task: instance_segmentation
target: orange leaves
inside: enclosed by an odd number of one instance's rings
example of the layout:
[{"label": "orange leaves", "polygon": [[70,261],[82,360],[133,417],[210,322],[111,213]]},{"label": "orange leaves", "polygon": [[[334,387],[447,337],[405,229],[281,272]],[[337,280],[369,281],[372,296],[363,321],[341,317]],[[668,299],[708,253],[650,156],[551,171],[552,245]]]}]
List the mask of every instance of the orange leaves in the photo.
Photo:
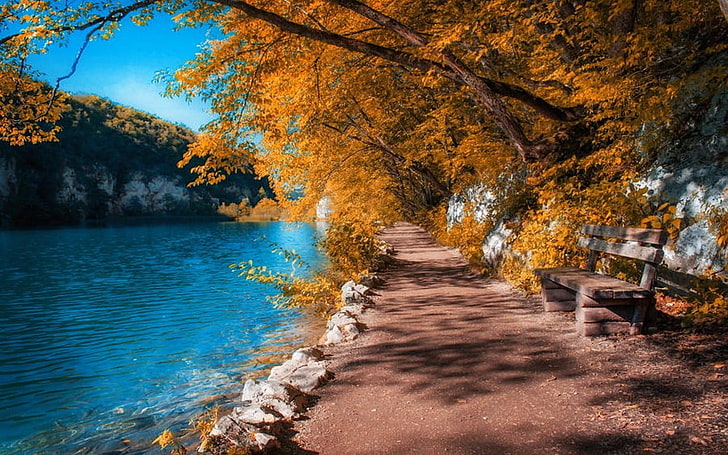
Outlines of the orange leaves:
[{"label": "orange leaves", "polygon": [[0,62],[0,140],[7,142],[11,145],[18,146],[56,140],[56,134],[60,128],[54,124],[68,107],[65,102],[66,95],[54,91],[44,83],[34,80],[12,65]]},{"label": "orange leaves", "polygon": [[673,240],[676,240],[685,220],[677,215],[677,206],[665,201],[657,209],[657,213],[649,216],[641,220],[641,227],[656,228],[667,230],[670,236]]}]

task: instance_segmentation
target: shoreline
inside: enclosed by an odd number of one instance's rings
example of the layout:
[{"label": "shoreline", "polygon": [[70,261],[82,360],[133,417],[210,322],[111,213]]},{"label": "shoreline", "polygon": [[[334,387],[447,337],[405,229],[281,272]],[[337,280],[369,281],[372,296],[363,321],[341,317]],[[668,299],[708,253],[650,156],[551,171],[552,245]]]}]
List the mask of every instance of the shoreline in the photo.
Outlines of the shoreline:
[{"label": "shoreline", "polygon": [[[241,448],[257,453],[266,453],[291,443],[290,429],[296,420],[301,419],[315,404],[314,391],[327,384],[335,376],[327,367],[327,360],[322,349],[328,346],[339,345],[356,339],[365,328],[361,320],[363,313],[375,303],[370,297],[373,293],[372,288],[351,281],[344,284],[341,289],[342,307],[332,315],[317,343],[299,348],[292,353],[286,361],[271,368],[267,379],[248,379],[245,383],[239,405],[217,419],[208,435],[203,437],[200,443],[193,447],[200,453],[223,453],[232,448]],[[370,281],[374,283],[378,281],[377,275],[370,275]]]}]

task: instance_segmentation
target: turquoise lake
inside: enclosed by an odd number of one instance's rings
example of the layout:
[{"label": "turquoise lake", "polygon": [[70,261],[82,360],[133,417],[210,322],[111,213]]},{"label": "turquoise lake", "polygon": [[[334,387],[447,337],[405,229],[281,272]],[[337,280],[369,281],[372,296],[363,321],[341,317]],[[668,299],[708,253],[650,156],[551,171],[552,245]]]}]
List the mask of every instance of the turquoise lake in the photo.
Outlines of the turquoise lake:
[{"label": "turquoise lake", "polygon": [[292,270],[279,254],[272,253],[273,245],[295,251],[314,266],[322,261],[314,246],[315,226],[279,223],[206,223],[19,231],[0,231],[0,454],[102,454],[163,453],[150,443],[164,429],[182,432],[192,417],[215,403],[227,404],[241,392],[244,378],[261,376],[271,364],[270,355],[286,354],[324,332],[321,322],[300,312],[273,308],[265,297],[275,292],[270,288],[240,278],[227,266],[250,259],[283,272]]}]

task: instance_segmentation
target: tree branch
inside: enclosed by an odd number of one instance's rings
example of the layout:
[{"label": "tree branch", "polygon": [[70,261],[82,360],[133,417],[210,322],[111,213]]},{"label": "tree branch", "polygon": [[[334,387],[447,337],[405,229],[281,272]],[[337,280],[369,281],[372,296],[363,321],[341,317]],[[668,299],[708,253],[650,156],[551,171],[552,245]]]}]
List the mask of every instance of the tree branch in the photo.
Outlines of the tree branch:
[{"label": "tree branch", "polygon": [[[581,115],[578,109],[556,107],[539,97],[519,87],[478,76],[448,50],[443,51],[445,64],[422,58],[406,52],[392,49],[323,30],[318,30],[296,23],[276,14],[237,0],[211,0],[241,11],[251,17],[265,21],[284,31],[346,49],[351,51],[381,58],[411,68],[418,69],[425,72],[432,71],[460,84],[470,86],[461,75],[468,73],[468,79],[480,79],[478,85],[486,87],[488,91],[521,101],[548,118],[559,121],[576,121]],[[427,41],[424,37],[394,19],[382,14],[359,2],[350,0],[329,0],[333,3],[340,5],[374,21],[378,24],[395,32],[409,42],[419,47],[426,45]]]},{"label": "tree branch", "polygon": [[[440,51],[445,67],[452,71],[457,77],[453,79],[469,87],[475,92],[476,100],[493,116],[496,123],[509,139],[524,161],[540,158],[544,151],[536,144],[527,138],[519,121],[510,111],[504,102],[499,99],[497,94],[519,100],[530,106],[543,115],[549,118],[560,121],[572,121],[582,117],[579,109],[562,109],[552,105],[545,100],[519,87],[487,79],[478,75],[471,69],[450,50],[445,48]],[[410,43],[418,47],[425,47],[429,42],[425,36],[406,26],[397,20],[375,10],[357,0],[328,0],[357,13],[392,31]]]},{"label": "tree branch", "polygon": [[[108,23],[119,22],[131,13],[150,6],[157,3],[162,3],[167,0],[143,0],[133,4],[110,11],[107,15],[98,17],[77,25],[72,25],[50,28],[49,31],[56,33],[61,33],[71,31],[82,31],[97,26],[102,26]],[[0,46],[16,37],[21,36],[24,32],[20,32],[1,38],[0,39]]]},{"label": "tree branch", "polygon": [[359,133],[367,139],[366,142],[361,139],[358,140],[367,144],[384,153],[392,159],[397,165],[405,165],[406,170],[413,172],[423,178],[439,194],[446,198],[451,196],[452,192],[446,187],[439,180],[425,164],[417,160],[408,160],[402,155],[393,150],[381,136],[369,134],[353,117],[346,115],[350,125],[354,127]]}]

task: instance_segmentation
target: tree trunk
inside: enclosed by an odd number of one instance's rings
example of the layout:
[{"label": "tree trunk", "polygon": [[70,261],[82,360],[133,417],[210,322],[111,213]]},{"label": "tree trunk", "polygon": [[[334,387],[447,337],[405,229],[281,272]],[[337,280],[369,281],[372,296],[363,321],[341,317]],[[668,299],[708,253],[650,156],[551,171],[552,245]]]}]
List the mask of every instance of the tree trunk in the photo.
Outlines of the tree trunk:
[{"label": "tree trunk", "polygon": [[627,35],[633,32],[636,22],[638,12],[643,8],[643,0],[633,0],[630,6],[624,9],[615,16],[613,23],[613,28],[612,33],[614,41],[610,49],[610,56],[618,56],[627,45]]}]

